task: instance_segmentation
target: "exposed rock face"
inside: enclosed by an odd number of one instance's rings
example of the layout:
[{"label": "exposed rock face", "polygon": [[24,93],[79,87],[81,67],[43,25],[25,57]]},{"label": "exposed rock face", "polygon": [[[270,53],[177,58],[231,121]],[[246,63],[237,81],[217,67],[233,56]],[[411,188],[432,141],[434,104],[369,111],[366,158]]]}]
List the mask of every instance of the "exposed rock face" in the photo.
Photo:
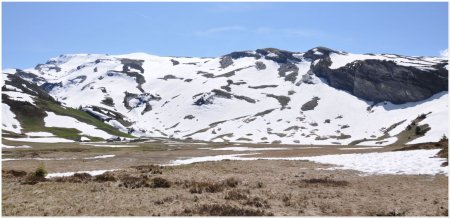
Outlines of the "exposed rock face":
[{"label": "exposed rock face", "polygon": [[317,64],[311,64],[311,70],[317,76],[323,78],[333,87],[338,89],[347,91],[355,96],[365,100],[377,102],[388,101],[397,104],[424,100],[439,92],[448,90],[448,71],[442,66],[436,65],[434,70],[422,70],[417,68],[399,65],[392,61],[376,60],[369,60],[355,61],[337,69],[330,69],[331,60],[328,54],[319,60]]},{"label": "exposed rock face", "polygon": [[311,100],[302,105],[301,110],[304,111],[314,110],[318,105],[318,101],[321,99],[317,97],[313,97]]},{"label": "exposed rock face", "polygon": [[274,48],[266,48],[264,49],[257,49],[256,52],[257,53],[265,56],[266,59],[274,61],[278,63],[287,63],[290,61],[294,61],[299,62],[302,60],[293,56],[294,53],[289,51],[281,50]]}]

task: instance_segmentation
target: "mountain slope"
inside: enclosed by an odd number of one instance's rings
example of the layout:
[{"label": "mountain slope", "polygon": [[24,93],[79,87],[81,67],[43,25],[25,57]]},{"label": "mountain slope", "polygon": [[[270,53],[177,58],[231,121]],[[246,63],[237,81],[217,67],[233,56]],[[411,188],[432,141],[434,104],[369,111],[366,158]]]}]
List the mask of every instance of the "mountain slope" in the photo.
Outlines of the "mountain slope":
[{"label": "mountain slope", "polygon": [[234,52],[217,58],[160,57],[141,53],[122,55],[102,55],[92,54],[62,55],[32,69],[25,70],[17,76],[39,86],[65,106],[80,109],[123,132],[139,136],[146,136],[213,141],[314,144],[369,144],[416,143],[426,141],[438,141],[443,134],[447,134],[448,127],[444,121],[448,116],[448,61],[442,58],[422,57],[410,57],[394,55],[356,55],[320,47],[302,53],[271,49],[259,49],[255,51]]},{"label": "mountain slope", "polygon": [[[39,138],[35,139],[28,139],[31,141],[41,141],[49,140],[66,142],[72,140],[85,140],[94,141],[107,139],[115,136],[128,137],[133,137],[123,133],[89,115],[88,113],[75,109],[62,106],[43,90],[38,86],[23,79],[19,75],[26,75],[26,72],[20,71],[4,71],[3,75],[3,79],[5,83],[2,88],[2,100],[3,134],[9,135],[15,137],[23,133],[28,136],[51,136],[50,138],[44,139]],[[14,140],[14,138],[9,138],[9,140]],[[68,139],[63,141],[61,138]]]}]

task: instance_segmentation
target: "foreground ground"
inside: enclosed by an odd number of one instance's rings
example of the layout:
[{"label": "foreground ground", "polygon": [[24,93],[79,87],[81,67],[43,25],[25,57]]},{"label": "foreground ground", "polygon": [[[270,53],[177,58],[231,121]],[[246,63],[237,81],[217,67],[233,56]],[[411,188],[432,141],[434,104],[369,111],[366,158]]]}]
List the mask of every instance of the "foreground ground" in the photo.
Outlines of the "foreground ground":
[{"label": "foreground ground", "polygon": [[[106,215],[117,216],[140,215],[144,216],[155,215],[167,216],[174,215],[237,215],[260,216],[269,215],[282,216],[325,215],[364,216],[369,215],[446,216],[448,212],[448,177],[444,175],[369,175],[349,170],[331,170],[331,166],[307,161],[267,160],[206,162],[175,166],[156,166],[151,164],[168,163],[176,158],[224,154],[224,151],[198,149],[204,147],[219,147],[225,145],[197,144],[184,146],[174,143],[154,143],[132,148],[89,147],[85,145],[69,144],[62,146],[36,144],[27,149],[2,150],[3,158],[17,159],[12,161],[3,161],[2,172],[2,215],[26,216],[31,215]],[[260,156],[279,157],[344,153],[384,151],[394,150],[399,148],[340,150],[336,147],[312,148],[305,147],[289,150],[258,152]],[[96,176],[81,174],[65,178],[57,177],[41,180],[29,176],[42,162],[50,173],[103,169],[121,169]],[[117,155],[111,158],[97,159],[88,159],[93,155]],[[226,154],[237,153],[229,150]]]}]

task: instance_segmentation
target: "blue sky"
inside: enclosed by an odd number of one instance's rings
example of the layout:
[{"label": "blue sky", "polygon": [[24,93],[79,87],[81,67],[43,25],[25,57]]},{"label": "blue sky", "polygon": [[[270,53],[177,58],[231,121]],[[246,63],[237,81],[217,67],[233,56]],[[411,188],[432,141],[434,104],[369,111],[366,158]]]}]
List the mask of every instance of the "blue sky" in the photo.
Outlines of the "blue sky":
[{"label": "blue sky", "polygon": [[2,68],[26,68],[34,66],[60,54],[75,53],[97,53],[120,54],[135,52],[144,52],[157,55],[174,56],[198,56],[207,57],[223,55],[233,51],[272,47],[294,51],[304,51],[317,46],[323,46],[355,53],[394,53],[408,55],[421,55],[438,56],[440,51],[448,48],[448,3],[441,3],[2,3]]}]

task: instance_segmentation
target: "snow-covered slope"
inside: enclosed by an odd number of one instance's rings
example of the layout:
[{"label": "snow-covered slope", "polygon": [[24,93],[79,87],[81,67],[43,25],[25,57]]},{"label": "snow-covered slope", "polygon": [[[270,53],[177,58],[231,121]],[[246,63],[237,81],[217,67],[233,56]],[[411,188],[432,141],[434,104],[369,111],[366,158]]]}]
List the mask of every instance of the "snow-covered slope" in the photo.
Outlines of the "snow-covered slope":
[{"label": "snow-covered slope", "polygon": [[[359,55],[342,52],[332,52],[328,54],[320,49],[314,49],[304,53],[289,52],[275,49],[264,49],[256,51],[238,52],[215,58],[160,57],[141,53],[122,55],[79,54],[73,55],[64,55],[51,59],[45,64],[40,64],[34,69],[26,69],[27,76],[20,77],[40,86],[65,106],[81,109],[123,132],[131,133],[136,136],[166,137],[184,139],[194,139],[219,142],[227,141],[272,143],[317,144],[344,144],[385,145],[394,143],[399,140],[406,142],[438,141],[448,130],[448,89],[437,92],[420,101],[397,104],[381,101],[377,102],[361,99],[346,91],[331,87],[326,80],[317,77],[312,67],[325,57],[332,61],[329,69],[339,69],[354,62],[369,59],[391,61],[400,66],[406,66],[421,72],[433,72],[447,66],[447,60],[441,58],[425,57],[408,57],[393,55]],[[410,135],[406,130],[414,132],[416,126],[421,126],[423,133]],[[3,128],[10,128],[14,124],[7,121]]]}]

